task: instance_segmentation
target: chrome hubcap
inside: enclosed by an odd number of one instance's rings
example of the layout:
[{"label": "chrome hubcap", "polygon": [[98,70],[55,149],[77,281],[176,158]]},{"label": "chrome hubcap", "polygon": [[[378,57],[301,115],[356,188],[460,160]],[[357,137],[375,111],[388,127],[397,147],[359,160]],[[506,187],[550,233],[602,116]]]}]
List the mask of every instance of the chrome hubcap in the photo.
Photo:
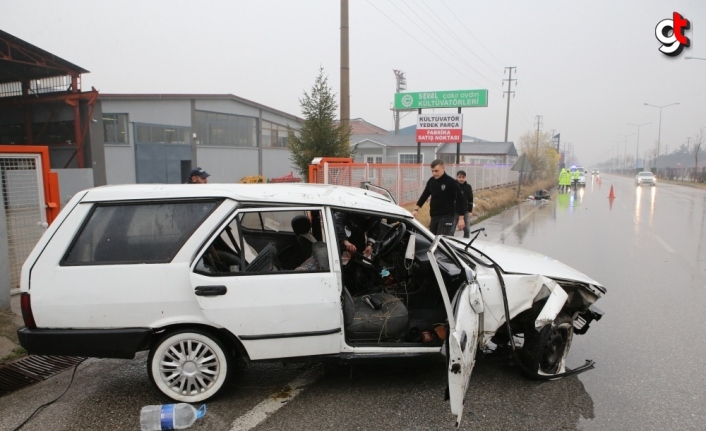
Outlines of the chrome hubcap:
[{"label": "chrome hubcap", "polygon": [[213,386],[219,376],[221,369],[221,365],[216,354],[210,346],[199,341],[193,340],[182,340],[171,345],[163,354],[159,366],[161,378],[170,389],[181,395],[192,395],[204,392]]}]

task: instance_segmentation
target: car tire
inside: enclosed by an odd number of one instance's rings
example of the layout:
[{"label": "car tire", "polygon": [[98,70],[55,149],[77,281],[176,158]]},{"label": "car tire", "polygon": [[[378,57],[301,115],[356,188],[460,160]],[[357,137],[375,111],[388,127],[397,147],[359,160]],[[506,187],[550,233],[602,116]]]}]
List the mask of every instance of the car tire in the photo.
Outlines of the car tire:
[{"label": "car tire", "polygon": [[222,389],[229,378],[233,367],[233,360],[221,341],[206,331],[195,329],[185,329],[166,334],[154,344],[148,356],[147,367],[149,378],[158,390],[168,397],[178,402],[193,403],[201,402],[214,396]]},{"label": "car tire", "polygon": [[538,333],[530,334],[525,333],[525,343],[522,348],[522,358],[524,366],[532,373],[536,373],[542,375],[550,375],[559,373],[563,368],[565,359],[568,354],[573,336],[573,319],[568,315],[564,313],[560,313],[551,324],[545,325]]}]

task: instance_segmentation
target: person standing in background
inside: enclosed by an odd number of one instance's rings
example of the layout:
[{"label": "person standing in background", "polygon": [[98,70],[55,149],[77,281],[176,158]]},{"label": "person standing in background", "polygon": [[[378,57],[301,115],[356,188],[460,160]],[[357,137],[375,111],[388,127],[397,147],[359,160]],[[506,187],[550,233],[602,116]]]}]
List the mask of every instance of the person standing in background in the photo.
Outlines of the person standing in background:
[{"label": "person standing in background", "polygon": [[466,180],[466,172],[462,170],[459,170],[456,175],[457,182],[458,182],[465,199],[467,203],[467,210],[464,214],[463,221],[464,219],[463,234],[464,238],[470,238],[470,214],[473,210],[474,205],[473,202],[473,193],[472,186]]},{"label": "person standing in background", "polygon": [[571,175],[569,171],[565,168],[562,168],[559,175],[559,191],[562,192],[568,192],[571,182]]},{"label": "person standing in background", "polygon": [[458,228],[461,229],[465,227],[464,220],[464,214],[467,214],[467,204],[458,182],[445,173],[445,167],[442,160],[436,158],[431,164],[432,177],[428,181],[412,213],[415,219],[420,208],[431,196],[430,209],[431,220],[429,228],[434,235],[449,235],[453,236],[456,224],[456,219],[458,219]]},{"label": "person standing in background", "polygon": [[207,179],[210,175],[206,171],[199,167],[195,167],[190,173],[186,184],[204,184],[209,183]]}]

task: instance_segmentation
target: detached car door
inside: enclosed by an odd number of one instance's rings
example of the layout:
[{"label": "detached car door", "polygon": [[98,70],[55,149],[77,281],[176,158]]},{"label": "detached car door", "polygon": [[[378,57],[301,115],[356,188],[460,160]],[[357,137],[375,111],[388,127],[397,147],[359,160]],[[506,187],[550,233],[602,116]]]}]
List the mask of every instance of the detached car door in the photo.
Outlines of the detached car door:
[{"label": "detached car door", "polygon": [[[446,258],[454,252],[447,248],[444,254],[439,250],[441,237],[437,236],[428,252],[428,256],[445,304],[449,323],[449,332],[444,348],[447,356],[448,394],[452,414],[456,416],[456,427],[459,427],[463,411],[463,406],[473,367],[475,363],[475,356],[478,342],[480,318],[471,305],[472,289],[477,288],[477,284],[472,284],[468,279],[455,293],[453,301],[451,301],[441,271],[438,259],[442,257]],[[464,265],[460,265],[460,261],[455,265],[464,270]]]},{"label": "detached car door", "polygon": [[331,254],[336,250],[327,243],[323,220],[323,208],[302,207],[296,208],[240,209],[201,250],[192,264],[191,283],[200,306],[207,319],[227,329],[240,340],[251,360],[333,354],[339,354],[341,344],[341,313],[340,292],[337,275],[331,270]]}]

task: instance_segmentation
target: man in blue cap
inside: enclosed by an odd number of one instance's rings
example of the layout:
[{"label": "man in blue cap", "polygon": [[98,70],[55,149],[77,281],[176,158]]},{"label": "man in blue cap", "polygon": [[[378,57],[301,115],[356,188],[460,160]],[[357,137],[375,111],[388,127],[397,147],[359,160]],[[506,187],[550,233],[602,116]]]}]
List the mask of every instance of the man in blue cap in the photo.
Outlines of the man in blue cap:
[{"label": "man in blue cap", "polygon": [[186,184],[205,184],[209,181],[207,179],[210,175],[206,171],[199,167],[195,167],[190,173]]}]

